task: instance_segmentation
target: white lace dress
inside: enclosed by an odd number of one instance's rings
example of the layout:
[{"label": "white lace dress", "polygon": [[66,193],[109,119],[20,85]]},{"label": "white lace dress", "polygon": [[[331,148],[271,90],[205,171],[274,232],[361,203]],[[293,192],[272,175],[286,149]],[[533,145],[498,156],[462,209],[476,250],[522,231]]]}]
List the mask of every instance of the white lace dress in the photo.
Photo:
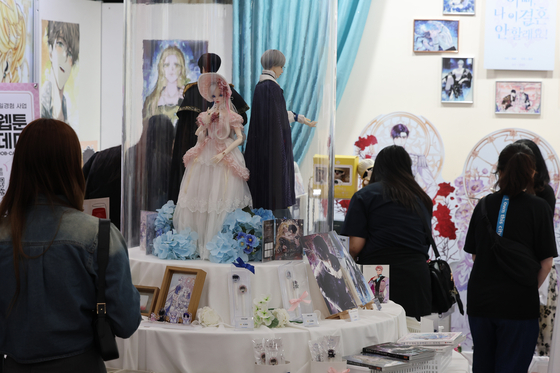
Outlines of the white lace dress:
[{"label": "white lace dress", "polygon": [[206,135],[199,136],[196,146],[192,148],[184,155],[183,159],[186,169],[181,183],[177,205],[173,219],[174,226],[179,233],[187,227],[198,233],[198,253],[202,259],[208,259],[209,255],[206,245],[216,234],[220,233],[226,214],[237,209],[252,205],[252,198],[246,181],[249,179],[249,171],[246,167],[244,157],[237,146],[217,164],[211,160],[214,156],[224,151],[235,139],[234,128],[242,129],[242,117],[236,113],[223,110],[219,112],[219,118],[213,118],[213,112],[209,110],[200,114],[197,119],[197,124],[208,126]]}]

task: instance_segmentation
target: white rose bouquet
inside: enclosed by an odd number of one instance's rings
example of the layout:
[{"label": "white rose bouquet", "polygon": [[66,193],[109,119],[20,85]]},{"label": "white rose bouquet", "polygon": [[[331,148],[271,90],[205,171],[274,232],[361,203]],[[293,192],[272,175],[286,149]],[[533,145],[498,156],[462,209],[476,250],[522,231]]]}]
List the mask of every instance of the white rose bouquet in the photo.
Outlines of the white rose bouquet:
[{"label": "white rose bouquet", "polygon": [[211,308],[206,306],[202,308],[197,310],[197,318],[201,325],[208,327],[211,326],[218,326],[218,324],[222,322],[222,321],[221,317]]}]

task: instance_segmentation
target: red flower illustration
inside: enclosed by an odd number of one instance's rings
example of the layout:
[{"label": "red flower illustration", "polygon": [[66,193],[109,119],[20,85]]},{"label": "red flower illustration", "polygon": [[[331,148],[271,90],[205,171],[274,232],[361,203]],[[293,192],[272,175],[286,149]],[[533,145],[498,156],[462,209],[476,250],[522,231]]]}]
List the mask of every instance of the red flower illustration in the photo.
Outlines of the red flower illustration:
[{"label": "red flower illustration", "polygon": [[436,208],[433,213],[433,215],[437,220],[435,230],[439,232],[440,237],[447,238],[451,240],[455,240],[457,238],[456,233],[457,229],[455,225],[451,219],[450,210],[446,205],[438,204]]},{"label": "red flower illustration", "polygon": [[378,142],[375,136],[374,135],[370,135],[366,137],[359,137],[357,141],[356,141],[354,145],[360,149],[361,151],[365,150],[366,147],[377,144]]},{"label": "red flower illustration", "polygon": [[439,184],[439,188],[437,192],[437,196],[441,196],[445,198],[446,197],[450,195],[451,193],[455,191],[455,187],[451,186],[450,183],[445,183],[445,182]]}]

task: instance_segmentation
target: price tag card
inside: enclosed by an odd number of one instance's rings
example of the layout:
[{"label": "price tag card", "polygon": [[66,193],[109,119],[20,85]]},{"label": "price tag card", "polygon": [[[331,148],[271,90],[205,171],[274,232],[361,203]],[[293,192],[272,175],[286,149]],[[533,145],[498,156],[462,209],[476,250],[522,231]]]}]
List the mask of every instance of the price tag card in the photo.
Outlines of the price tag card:
[{"label": "price tag card", "polygon": [[358,309],[353,309],[348,311],[350,317],[350,321],[353,322],[358,321],[360,319],[359,316]]},{"label": "price tag card", "polygon": [[306,327],[310,327],[319,326],[318,317],[317,319],[317,314],[313,313],[304,313],[302,314],[303,320],[303,325]]},{"label": "price tag card", "polygon": [[240,317],[236,319],[236,323],[235,328],[237,330],[252,330],[254,329],[254,325],[252,317]]}]

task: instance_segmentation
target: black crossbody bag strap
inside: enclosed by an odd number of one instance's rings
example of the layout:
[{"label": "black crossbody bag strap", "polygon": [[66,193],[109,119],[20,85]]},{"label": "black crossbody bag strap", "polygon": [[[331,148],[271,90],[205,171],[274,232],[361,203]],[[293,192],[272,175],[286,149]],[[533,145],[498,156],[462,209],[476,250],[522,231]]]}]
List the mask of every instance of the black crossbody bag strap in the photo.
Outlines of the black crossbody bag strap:
[{"label": "black crossbody bag strap", "polygon": [[[434,239],[432,234],[432,230],[425,218],[420,211],[416,211],[419,216],[423,224],[425,233],[432,248],[434,252],[436,259],[440,259],[440,255],[438,250]],[[424,207],[422,205],[421,207],[422,211],[424,211]]]},{"label": "black crossbody bag strap", "polygon": [[98,270],[99,268],[98,277],[97,306],[96,307],[98,313],[106,314],[105,290],[106,284],[106,269],[108,264],[109,256],[110,234],[110,219],[99,219],[98,248],[97,252]]},{"label": "black crossbody bag strap", "polygon": [[495,241],[495,233],[492,228],[490,221],[487,214],[486,205],[486,197],[483,197],[480,201],[481,208],[481,212],[488,232],[493,241]]}]

